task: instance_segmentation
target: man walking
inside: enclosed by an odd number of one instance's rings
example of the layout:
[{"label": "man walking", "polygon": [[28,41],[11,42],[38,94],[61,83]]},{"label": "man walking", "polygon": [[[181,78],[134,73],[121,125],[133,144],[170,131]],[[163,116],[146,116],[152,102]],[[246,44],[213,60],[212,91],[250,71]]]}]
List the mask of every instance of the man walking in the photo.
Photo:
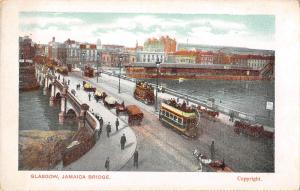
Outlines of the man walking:
[{"label": "man walking", "polygon": [[90,102],[91,100],[91,94],[90,93],[88,94],[89,100]]},{"label": "man walking", "polygon": [[105,168],[108,172],[109,171],[110,163],[109,157],[107,157],[105,163]]},{"label": "man walking", "polygon": [[215,151],[214,142],[213,140],[210,147],[211,155],[211,159],[213,160],[214,159]]},{"label": "man walking", "polygon": [[118,131],[119,123],[119,121],[117,117],[115,124],[116,126],[116,131]]},{"label": "man walking", "polygon": [[99,130],[100,134],[102,133],[103,123],[103,118],[101,116],[99,120],[100,126],[100,132]]},{"label": "man walking", "polygon": [[111,127],[110,123],[109,121],[106,127],[107,135],[108,139],[110,137]]},{"label": "man walking", "polygon": [[121,137],[120,141],[121,145],[121,150],[124,150],[124,148],[126,141],[126,137],[124,133]]},{"label": "man walking", "polygon": [[134,153],[134,167],[138,168],[138,152],[137,149]]}]

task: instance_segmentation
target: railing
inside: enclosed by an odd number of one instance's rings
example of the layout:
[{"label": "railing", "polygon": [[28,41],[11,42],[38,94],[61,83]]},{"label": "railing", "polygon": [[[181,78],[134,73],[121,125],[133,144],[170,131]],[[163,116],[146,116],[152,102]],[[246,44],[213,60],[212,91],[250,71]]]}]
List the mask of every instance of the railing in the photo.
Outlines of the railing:
[{"label": "railing", "polygon": [[[91,112],[87,111],[86,120],[88,124],[91,128],[95,130],[100,128],[100,125],[98,121],[95,117]],[[77,110],[79,114],[80,112],[80,107],[82,104],[82,102],[76,97],[71,93],[68,91],[67,93],[68,101],[71,103],[75,110]],[[55,84],[62,92],[63,88],[63,84],[57,80],[55,80]]]},{"label": "railing", "polygon": [[[181,93],[169,88],[164,88],[166,93],[180,98],[188,100],[188,101],[193,103],[219,112],[229,116],[229,115],[233,115],[235,119],[243,120],[248,121],[254,123],[271,124],[273,124],[272,119],[267,118],[263,116],[260,116],[243,112],[229,107],[221,106],[223,105],[213,104],[211,107],[211,103],[212,102],[208,101],[209,97],[200,96],[203,98],[195,97],[187,94]],[[122,79],[127,80],[132,82],[136,82],[136,79],[127,77],[128,76],[121,76]],[[109,75],[113,76],[118,77],[118,74],[116,74],[109,72],[103,71],[103,73]],[[151,83],[147,82],[154,87],[156,87],[156,84]]]}]

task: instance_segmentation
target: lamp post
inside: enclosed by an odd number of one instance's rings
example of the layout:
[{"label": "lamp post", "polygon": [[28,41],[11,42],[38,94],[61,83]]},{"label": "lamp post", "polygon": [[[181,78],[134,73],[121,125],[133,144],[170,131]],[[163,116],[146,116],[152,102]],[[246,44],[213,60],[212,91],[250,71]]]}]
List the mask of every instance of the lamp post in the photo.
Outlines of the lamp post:
[{"label": "lamp post", "polygon": [[98,84],[99,70],[99,64],[100,54],[101,53],[97,52],[97,82]]},{"label": "lamp post", "polygon": [[158,82],[159,68],[161,61],[160,63],[159,59],[157,55],[156,68],[156,92],[155,107],[155,111],[158,111],[158,105],[157,107],[158,102],[158,98],[157,100],[158,94]]},{"label": "lamp post", "polygon": [[[81,53],[82,61],[83,63],[85,56],[85,52],[83,52]],[[83,71],[84,68],[84,63],[82,64],[81,62],[81,65],[83,65],[81,68],[82,70],[82,75],[83,77],[84,69]]]},{"label": "lamp post", "polygon": [[119,80],[118,93],[120,93],[120,84],[121,70],[121,66],[123,58],[121,55],[119,58]]}]

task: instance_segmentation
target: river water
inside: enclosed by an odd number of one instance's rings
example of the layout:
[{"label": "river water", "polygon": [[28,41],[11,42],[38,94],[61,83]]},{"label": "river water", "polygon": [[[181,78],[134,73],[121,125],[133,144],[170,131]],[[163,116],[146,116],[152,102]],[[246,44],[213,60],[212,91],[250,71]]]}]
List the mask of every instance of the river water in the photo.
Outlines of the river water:
[{"label": "river water", "polygon": [[40,90],[24,92],[20,92],[19,97],[19,130],[73,130],[77,130],[77,124],[74,122],[68,122],[63,124],[59,124],[59,119],[58,115],[60,111],[60,106],[58,103],[53,106],[49,107],[49,91],[47,95],[43,95],[42,89],[38,89]]},{"label": "river water", "polygon": [[[273,102],[275,105],[274,98],[275,100],[274,81],[238,81],[216,80],[176,80],[160,79],[159,83],[166,87],[188,95],[196,98],[202,100],[206,100],[209,98],[214,98],[216,105],[236,111],[246,113],[255,116],[256,121],[274,128],[274,114],[275,106],[272,110],[274,111],[266,110],[266,102]],[[156,79],[143,79],[152,83],[156,84]]]}]

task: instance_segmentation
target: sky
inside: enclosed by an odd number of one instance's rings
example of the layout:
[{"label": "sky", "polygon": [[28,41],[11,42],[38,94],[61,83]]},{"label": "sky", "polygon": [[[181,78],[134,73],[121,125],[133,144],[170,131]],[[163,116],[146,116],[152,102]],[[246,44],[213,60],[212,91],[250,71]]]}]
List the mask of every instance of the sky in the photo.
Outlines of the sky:
[{"label": "sky", "polygon": [[250,48],[275,50],[275,17],[271,15],[231,15],[209,14],[163,14],[129,13],[87,13],[55,12],[21,12],[19,16],[20,18],[19,28],[20,36],[29,35],[36,43],[48,43],[54,35],[57,42],[63,42],[69,38],[81,42],[97,43],[97,38],[101,40],[102,44],[113,44],[124,45],[128,47],[135,47],[136,41],[140,46],[150,37],[160,38],[160,36],[167,35],[172,38],[175,38],[178,43],[229,46],[245,47]]}]

